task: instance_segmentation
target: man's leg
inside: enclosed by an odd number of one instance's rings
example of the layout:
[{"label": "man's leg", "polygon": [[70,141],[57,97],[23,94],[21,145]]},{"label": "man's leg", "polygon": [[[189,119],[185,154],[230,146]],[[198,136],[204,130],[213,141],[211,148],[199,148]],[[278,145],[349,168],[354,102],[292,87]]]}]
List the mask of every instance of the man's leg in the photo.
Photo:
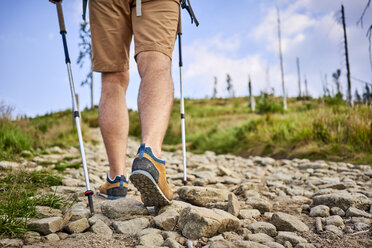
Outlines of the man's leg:
[{"label": "man's leg", "polygon": [[142,143],[145,143],[147,147],[151,147],[154,154],[157,158],[161,159],[161,147],[167,129],[173,103],[174,91],[171,75],[171,62],[170,58],[162,53],[154,51],[146,51],[138,54],[137,57],[138,70],[141,77],[141,83],[138,98],[138,108],[140,116],[141,124]]},{"label": "man's leg", "polygon": [[129,71],[124,72],[102,73],[102,84],[101,97],[99,107],[99,121],[100,127],[107,153],[110,167],[109,172],[110,178],[113,179],[117,176],[124,175],[126,176],[126,153],[129,124],[128,110],[127,109],[125,96],[129,80]]},{"label": "man's leg", "polygon": [[147,51],[137,54],[137,60],[138,68],[141,78],[141,82],[138,99],[138,108],[140,116],[141,124],[142,143],[134,160],[132,167],[131,181],[136,188],[140,191],[142,200],[145,206],[162,206],[170,204],[173,197],[173,192],[166,179],[166,165],[164,160],[160,160],[162,143],[167,129],[173,102],[173,85],[171,77],[171,61],[169,57],[159,52],[151,51]]}]

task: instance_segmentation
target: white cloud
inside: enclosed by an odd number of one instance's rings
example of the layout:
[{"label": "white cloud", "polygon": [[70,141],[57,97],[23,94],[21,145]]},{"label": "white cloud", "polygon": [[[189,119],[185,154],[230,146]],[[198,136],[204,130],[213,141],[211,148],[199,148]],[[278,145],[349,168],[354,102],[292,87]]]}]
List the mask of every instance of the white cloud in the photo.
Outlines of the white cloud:
[{"label": "white cloud", "polygon": [[[227,30],[207,39],[194,41],[191,45],[184,47],[186,64],[185,77],[188,83],[184,95],[195,97],[203,97],[207,94],[211,95],[213,89],[214,75],[218,78],[218,91],[220,96],[226,96],[226,73],[230,73],[237,95],[247,95],[248,73],[252,77],[254,94],[257,94],[266,87],[266,69],[269,64],[271,86],[275,88],[277,95],[281,95],[282,89],[280,75],[278,53],[277,26],[276,8],[267,9],[266,14],[257,27],[247,35],[232,34]],[[346,89],[346,75],[344,63],[343,36],[342,25],[335,19],[335,14],[339,9],[341,4],[337,1],[323,1],[300,0],[296,1],[280,1],[282,29],[282,45],[284,56],[284,69],[287,94],[295,97],[298,93],[296,57],[300,57],[301,67],[302,89],[304,89],[304,76],[306,75],[310,94],[317,97],[323,93],[323,88],[319,73],[328,74],[328,85],[333,85],[331,74],[341,67],[343,89]],[[363,30],[354,22],[348,21],[348,33],[351,69],[352,75],[368,79],[371,73],[367,56],[368,44]],[[357,5],[355,1],[345,0],[346,13],[350,17],[346,20],[357,20],[363,8],[363,4]],[[255,50],[248,51],[243,49],[245,43],[253,40],[257,43]],[[353,93],[355,87],[362,88],[359,84],[353,83]],[[372,23],[371,17],[365,22]]]}]

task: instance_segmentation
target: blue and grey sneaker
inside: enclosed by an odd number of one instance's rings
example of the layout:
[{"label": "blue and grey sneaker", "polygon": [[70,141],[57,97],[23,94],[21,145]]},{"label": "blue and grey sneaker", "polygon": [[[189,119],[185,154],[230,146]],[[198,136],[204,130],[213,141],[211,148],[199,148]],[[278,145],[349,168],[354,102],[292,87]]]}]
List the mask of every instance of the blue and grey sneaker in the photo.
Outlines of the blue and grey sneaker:
[{"label": "blue and grey sneaker", "polygon": [[120,175],[122,176],[116,176],[113,181],[107,175],[107,179],[104,184],[100,186],[99,191],[99,195],[108,199],[112,200],[126,197],[127,191],[128,193],[128,181],[124,175]]}]

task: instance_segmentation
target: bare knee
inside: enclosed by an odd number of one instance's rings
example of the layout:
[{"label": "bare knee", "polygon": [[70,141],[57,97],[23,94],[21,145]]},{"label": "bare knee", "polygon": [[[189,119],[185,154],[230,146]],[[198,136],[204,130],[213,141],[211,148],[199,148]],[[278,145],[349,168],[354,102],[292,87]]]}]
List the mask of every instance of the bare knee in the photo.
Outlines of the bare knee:
[{"label": "bare knee", "polygon": [[106,90],[110,90],[110,89],[114,90],[118,90],[118,88],[120,88],[125,91],[127,90],[129,81],[129,72],[127,71],[123,72],[103,72],[102,75],[102,91]]},{"label": "bare knee", "polygon": [[145,51],[138,54],[136,59],[137,61],[138,70],[141,77],[142,78],[149,76],[169,76],[170,78],[171,72],[171,61],[169,57],[162,53],[154,51]]}]

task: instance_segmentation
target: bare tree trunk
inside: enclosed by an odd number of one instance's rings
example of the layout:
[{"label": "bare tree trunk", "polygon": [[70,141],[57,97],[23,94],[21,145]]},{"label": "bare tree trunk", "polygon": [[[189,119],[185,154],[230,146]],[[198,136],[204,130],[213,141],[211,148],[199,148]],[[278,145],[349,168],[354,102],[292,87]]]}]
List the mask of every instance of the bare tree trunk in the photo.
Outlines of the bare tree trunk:
[{"label": "bare tree trunk", "polygon": [[281,38],[280,21],[279,9],[277,6],[277,14],[278,28],[278,32],[279,50],[279,56],[280,60],[281,76],[282,83],[283,101],[283,106],[284,110],[287,110],[286,92],[285,87],[284,77],[283,60],[282,53],[281,42]]},{"label": "bare tree trunk", "polygon": [[347,74],[348,88],[348,94],[347,96],[349,105],[352,107],[353,107],[352,95],[351,91],[351,87],[350,70],[349,60],[348,49],[347,38],[346,31],[346,27],[344,10],[344,6],[342,5],[341,4],[342,21],[343,25],[344,37],[345,55],[346,63]]},{"label": "bare tree trunk", "polygon": [[250,75],[249,77],[249,81],[248,85],[249,89],[250,105],[251,108],[254,113],[255,110],[255,102],[254,97],[252,93],[252,85]]},{"label": "bare tree trunk", "polygon": [[301,83],[300,68],[300,64],[298,56],[296,59],[297,67],[298,79],[299,93],[298,97],[301,98],[302,94],[301,87]]}]

